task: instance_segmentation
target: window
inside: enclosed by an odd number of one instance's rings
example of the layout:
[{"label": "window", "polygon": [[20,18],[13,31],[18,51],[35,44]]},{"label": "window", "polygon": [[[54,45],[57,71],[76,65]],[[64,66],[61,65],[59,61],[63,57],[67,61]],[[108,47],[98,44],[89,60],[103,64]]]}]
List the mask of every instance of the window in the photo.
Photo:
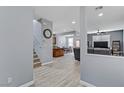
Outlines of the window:
[{"label": "window", "polygon": [[78,39],[76,42],[76,47],[80,47],[80,41]]},{"label": "window", "polygon": [[68,47],[73,47],[73,38],[68,38]]}]

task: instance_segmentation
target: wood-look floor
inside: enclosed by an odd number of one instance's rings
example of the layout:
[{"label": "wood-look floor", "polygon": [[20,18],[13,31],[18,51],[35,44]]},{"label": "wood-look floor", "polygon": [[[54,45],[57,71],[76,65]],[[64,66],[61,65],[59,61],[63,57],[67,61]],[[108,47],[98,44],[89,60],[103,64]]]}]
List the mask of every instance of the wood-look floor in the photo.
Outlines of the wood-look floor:
[{"label": "wood-look floor", "polygon": [[39,68],[35,68],[34,71],[34,80],[35,82],[33,86],[36,87],[83,87],[80,84],[80,69],[79,71],[80,67],[79,62],[78,62],[74,60],[74,56],[71,54],[66,54],[65,56],[57,58],[54,58],[53,63],[43,66]]}]

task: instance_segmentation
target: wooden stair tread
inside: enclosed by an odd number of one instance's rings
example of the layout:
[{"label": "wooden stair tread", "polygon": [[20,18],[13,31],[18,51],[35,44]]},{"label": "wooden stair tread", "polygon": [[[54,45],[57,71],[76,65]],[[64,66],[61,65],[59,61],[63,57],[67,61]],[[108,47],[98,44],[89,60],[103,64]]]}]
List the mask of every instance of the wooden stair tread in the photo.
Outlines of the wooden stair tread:
[{"label": "wooden stair tread", "polygon": [[41,62],[37,63],[34,63],[33,67],[36,68],[37,67],[41,67]]},{"label": "wooden stair tread", "polygon": [[33,58],[37,58],[38,56],[36,53],[34,56],[33,54]]},{"label": "wooden stair tread", "polygon": [[40,59],[39,58],[35,58],[34,61],[35,62],[40,61]]},{"label": "wooden stair tread", "polygon": [[35,64],[41,64],[41,62],[34,62],[36,63],[32,63]]},{"label": "wooden stair tread", "polygon": [[35,53],[35,49],[33,49],[33,66],[34,68],[42,66],[41,65],[41,63],[39,58],[36,52]]}]

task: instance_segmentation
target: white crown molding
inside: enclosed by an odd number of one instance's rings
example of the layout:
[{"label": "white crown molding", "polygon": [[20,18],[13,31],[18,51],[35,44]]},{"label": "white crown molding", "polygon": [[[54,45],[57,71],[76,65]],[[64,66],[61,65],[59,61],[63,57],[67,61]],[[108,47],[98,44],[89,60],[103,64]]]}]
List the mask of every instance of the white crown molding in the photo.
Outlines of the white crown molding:
[{"label": "white crown molding", "polygon": [[[124,30],[123,28],[118,28],[116,29],[112,29],[102,30],[101,28],[100,32],[111,32],[119,30]],[[99,31],[96,30],[92,31],[88,31],[87,34],[94,34],[98,32]]]}]

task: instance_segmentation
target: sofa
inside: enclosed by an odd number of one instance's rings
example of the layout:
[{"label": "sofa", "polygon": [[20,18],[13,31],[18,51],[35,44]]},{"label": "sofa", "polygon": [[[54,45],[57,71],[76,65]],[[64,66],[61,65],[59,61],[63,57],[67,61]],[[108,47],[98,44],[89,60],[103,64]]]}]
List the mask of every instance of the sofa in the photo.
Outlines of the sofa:
[{"label": "sofa", "polygon": [[89,48],[88,47],[87,52],[91,54],[96,54],[107,55],[111,55],[111,50],[108,48]]}]

